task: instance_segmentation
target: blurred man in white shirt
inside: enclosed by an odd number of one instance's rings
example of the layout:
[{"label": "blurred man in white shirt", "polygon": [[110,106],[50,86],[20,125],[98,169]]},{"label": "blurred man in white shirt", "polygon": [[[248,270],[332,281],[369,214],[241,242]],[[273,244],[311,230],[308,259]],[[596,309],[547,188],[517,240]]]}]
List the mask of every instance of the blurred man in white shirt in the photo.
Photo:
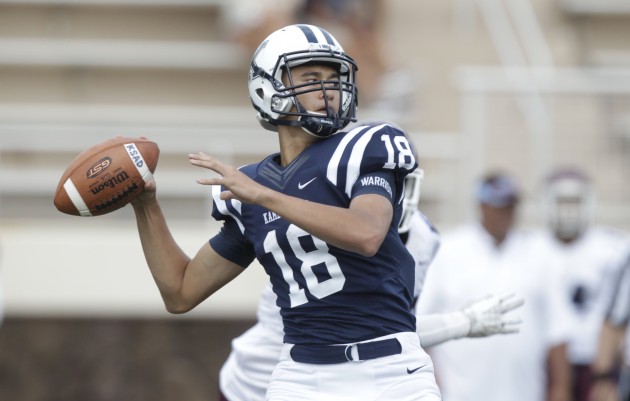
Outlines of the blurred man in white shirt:
[{"label": "blurred man in white shirt", "polygon": [[572,318],[576,326],[570,336],[567,348],[567,354],[572,367],[572,395],[574,401],[587,401],[592,381],[591,368],[597,353],[601,328],[606,316],[611,294],[614,290],[627,259],[627,255],[630,250],[630,243],[626,234],[617,229],[593,224],[592,220],[594,211],[595,197],[593,186],[586,174],[577,168],[566,167],[554,170],[546,179],[543,205],[548,228],[542,237],[545,254],[552,255],[560,264],[562,281],[566,286],[565,295],[571,306]]},{"label": "blurred man in white shirt", "polygon": [[442,344],[431,349],[438,381],[445,401],[568,401],[570,373],[566,355],[566,343],[571,325],[563,320],[568,316],[568,306],[562,295],[557,269],[549,267],[551,261],[541,258],[534,241],[529,234],[514,228],[520,193],[515,181],[505,174],[489,174],[478,184],[476,195],[480,210],[480,221],[468,224],[443,234],[442,246],[427,276],[423,293],[418,304],[417,314],[437,313],[459,307],[469,299],[511,288],[526,300],[519,312],[523,322],[519,333],[511,336],[495,336],[472,341],[468,339]]}]

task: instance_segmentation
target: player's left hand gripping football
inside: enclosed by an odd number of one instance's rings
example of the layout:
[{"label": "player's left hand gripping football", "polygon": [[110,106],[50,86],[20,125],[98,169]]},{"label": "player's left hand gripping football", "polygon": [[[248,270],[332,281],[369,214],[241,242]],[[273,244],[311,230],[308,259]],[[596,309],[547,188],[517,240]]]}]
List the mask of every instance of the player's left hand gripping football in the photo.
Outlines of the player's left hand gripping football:
[{"label": "player's left hand gripping football", "polygon": [[266,193],[269,189],[257,183],[239,170],[238,169],[202,152],[189,154],[189,159],[191,164],[211,170],[219,174],[221,177],[203,178],[196,181],[203,185],[223,185],[227,190],[223,191],[220,196],[221,200],[237,199],[244,203],[254,203],[259,204]]},{"label": "player's left hand gripping football", "polygon": [[481,337],[496,334],[504,334],[517,333],[522,322],[520,318],[507,316],[506,314],[524,304],[524,298],[516,296],[513,291],[508,291],[495,295],[491,295],[474,302],[461,311],[471,320],[469,337]]}]

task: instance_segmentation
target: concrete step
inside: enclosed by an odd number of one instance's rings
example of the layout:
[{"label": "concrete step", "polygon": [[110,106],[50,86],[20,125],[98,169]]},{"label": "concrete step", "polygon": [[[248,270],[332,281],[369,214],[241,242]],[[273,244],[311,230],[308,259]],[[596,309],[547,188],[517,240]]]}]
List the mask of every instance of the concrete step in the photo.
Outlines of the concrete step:
[{"label": "concrete step", "polygon": [[76,0],[62,1],[52,0],[30,1],[2,1],[0,3],[0,37],[53,38],[113,39],[192,40],[219,40],[224,29],[222,20],[224,1],[216,0],[151,1],[145,0],[115,1]]},{"label": "concrete step", "polygon": [[124,68],[202,70],[210,70],[243,69],[247,64],[249,55],[238,47],[226,42],[216,41],[195,41],[111,39],[49,39],[20,37],[22,38],[0,38],[0,66],[43,66],[97,68]]},{"label": "concrete step", "polygon": [[46,68],[26,68],[20,67],[0,68],[0,103],[55,103],[83,105],[97,104],[134,105],[140,104],[195,106],[249,106],[247,83],[246,63],[242,63],[242,69],[232,69],[219,71],[212,69],[183,70],[167,69],[140,69],[68,68],[64,67]]}]

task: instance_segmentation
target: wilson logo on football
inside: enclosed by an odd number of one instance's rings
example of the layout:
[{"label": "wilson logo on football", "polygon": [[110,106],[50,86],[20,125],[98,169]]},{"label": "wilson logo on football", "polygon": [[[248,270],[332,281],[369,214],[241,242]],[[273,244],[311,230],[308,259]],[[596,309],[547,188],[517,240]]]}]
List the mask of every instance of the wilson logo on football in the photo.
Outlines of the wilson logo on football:
[{"label": "wilson logo on football", "polygon": [[111,158],[109,157],[104,157],[93,165],[94,166],[91,166],[87,172],[87,178],[93,178],[97,176],[101,173],[111,165]]},{"label": "wilson logo on football", "polygon": [[97,194],[106,188],[113,188],[129,179],[129,175],[126,171],[122,171],[115,176],[104,182],[99,185],[94,186],[90,188],[90,192],[95,195]]}]

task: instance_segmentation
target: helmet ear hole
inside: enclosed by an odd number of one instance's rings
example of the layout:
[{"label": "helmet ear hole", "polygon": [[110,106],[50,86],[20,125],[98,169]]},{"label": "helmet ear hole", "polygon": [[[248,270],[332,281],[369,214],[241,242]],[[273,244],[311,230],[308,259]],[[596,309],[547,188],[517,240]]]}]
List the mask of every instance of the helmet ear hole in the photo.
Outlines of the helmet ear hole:
[{"label": "helmet ear hole", "polygon": [[261,99],[265,98],[264,97],[264,93],[262,89],[260,88],[255,91],[255,92],[257,96]]}]

